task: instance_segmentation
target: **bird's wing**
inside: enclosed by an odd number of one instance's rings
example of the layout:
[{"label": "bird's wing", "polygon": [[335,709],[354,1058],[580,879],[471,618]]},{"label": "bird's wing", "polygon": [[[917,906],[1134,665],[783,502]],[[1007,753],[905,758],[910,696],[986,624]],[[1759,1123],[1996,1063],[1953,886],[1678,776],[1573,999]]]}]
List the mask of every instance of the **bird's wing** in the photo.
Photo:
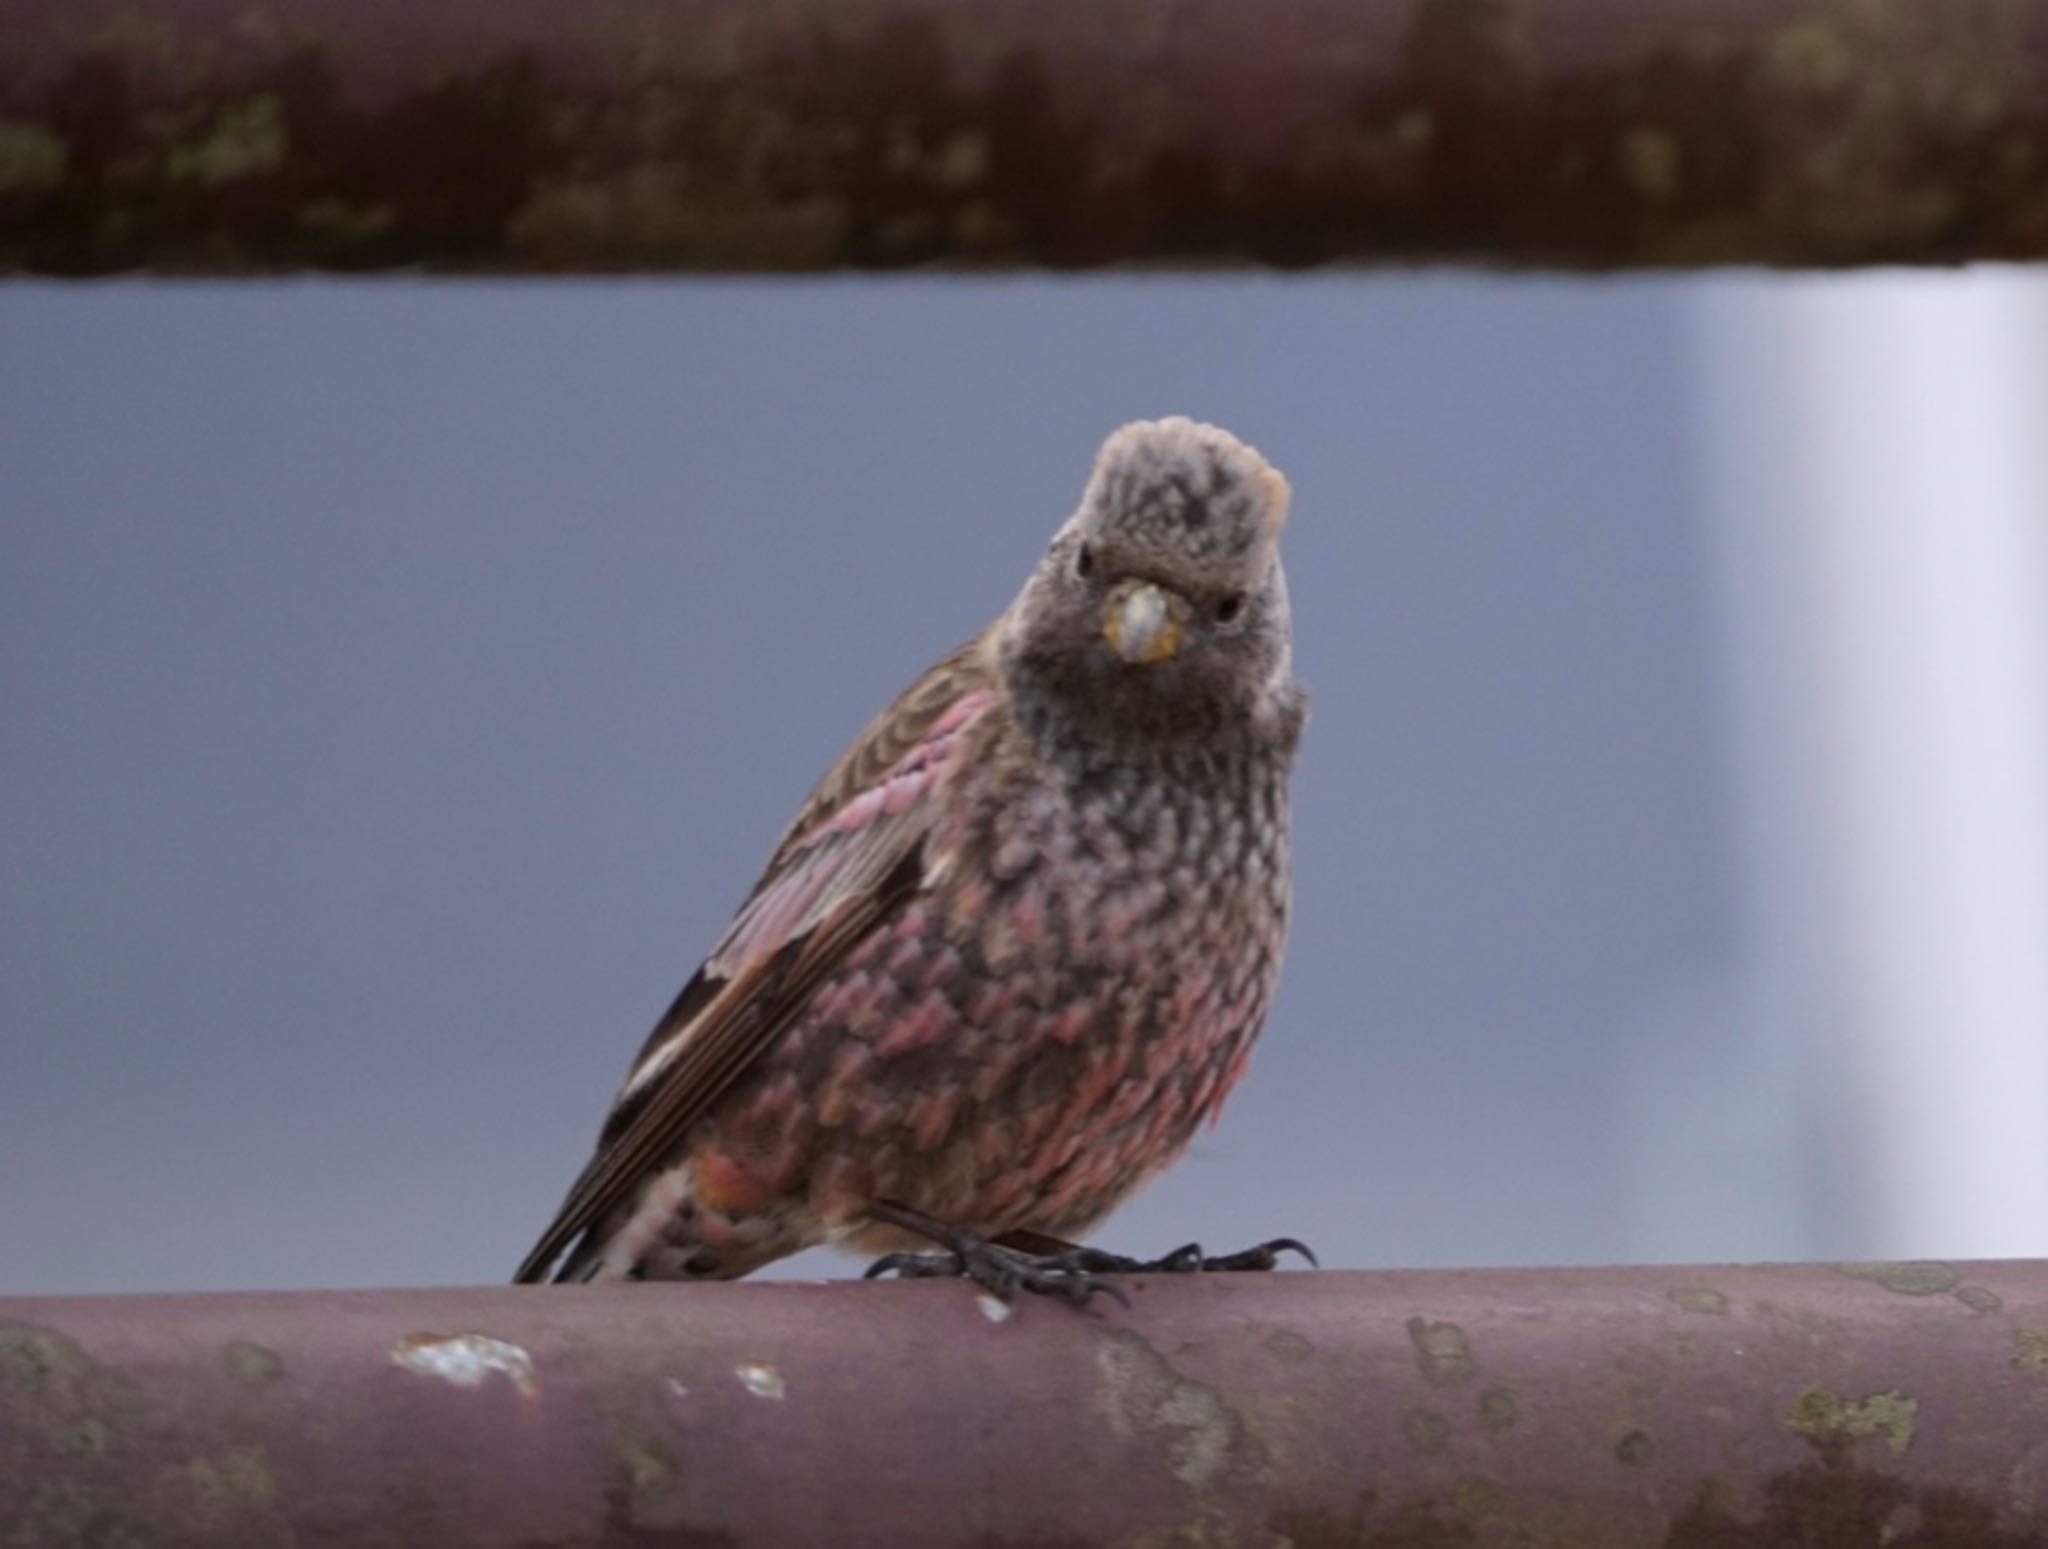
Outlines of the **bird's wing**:
[{"label": "bird's wing", "polygon": [[517,1282],[537,1281],[576,1238],[600,1223],[634,1190],[695,1120],[798,1013],[822,979],[926,882],[934,860],[926,844],[938,811],[937,793],[994,700],[988,636],[983,635],[936,664],[868,725],[810,796],[753,891],[705,962],[650,1034],[615,1102],[592,1159],[573,1185],[554,1220],[514,1275]]}]

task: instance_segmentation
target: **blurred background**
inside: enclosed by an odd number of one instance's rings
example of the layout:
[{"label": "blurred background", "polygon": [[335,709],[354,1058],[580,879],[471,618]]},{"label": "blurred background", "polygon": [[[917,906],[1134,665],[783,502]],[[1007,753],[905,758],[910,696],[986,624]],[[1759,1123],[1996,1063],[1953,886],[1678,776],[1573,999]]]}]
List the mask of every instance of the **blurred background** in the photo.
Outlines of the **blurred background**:
[{"label": "blurred background", "polygon": [[[737,904],[801,795],[872,709],[1005,603],[1077,496],[1098,440],[1124,419],[1186,411],[1254,440],[1295,483],[1288,560],[1314,716],[1296,782],[1297,924],[1281,998],[1249,1078],[1191,1156],[1101,1234],[1128,1253],[1299,1234],[1332,1266],[2048,1254],[2048,275],[1984,269],[1951,274],[1574,281],[1465,276],[545,285],[0,287],[0,1292],[494,1282],[504,1277],[558,1203],[637,1044]],[[810,1254],[784,1273],[853,1273],[860,1261]]]}]

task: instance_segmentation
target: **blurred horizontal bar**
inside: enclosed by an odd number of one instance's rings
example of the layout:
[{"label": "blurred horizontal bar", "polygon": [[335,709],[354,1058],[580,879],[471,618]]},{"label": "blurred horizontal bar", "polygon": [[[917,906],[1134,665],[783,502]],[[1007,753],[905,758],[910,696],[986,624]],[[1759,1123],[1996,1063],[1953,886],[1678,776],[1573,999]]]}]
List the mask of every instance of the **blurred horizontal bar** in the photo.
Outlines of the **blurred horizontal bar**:
[{"label": "blurred horizontal bar", "polygon": [[1747,263],[1826,266],[2048,258],[2048,0],[888,0],[0,0],[0,271],[258,273],[309,269],[486,271],[785,271],[1440,261],[1591,269]]},{"label": "blurred horizontal bar", "polygon": [[1911,1264],[1133,1278],[1133,1308],[1031,1300],[1006,1308],[958,1283],[702,1285],[0,1300],[0,1541],[16,1549],[80,1546],[689,1546],[1336,1545],[1864,1549],[1882,1543],[2024,1549],[2048,1543],[2048,1263]]}]

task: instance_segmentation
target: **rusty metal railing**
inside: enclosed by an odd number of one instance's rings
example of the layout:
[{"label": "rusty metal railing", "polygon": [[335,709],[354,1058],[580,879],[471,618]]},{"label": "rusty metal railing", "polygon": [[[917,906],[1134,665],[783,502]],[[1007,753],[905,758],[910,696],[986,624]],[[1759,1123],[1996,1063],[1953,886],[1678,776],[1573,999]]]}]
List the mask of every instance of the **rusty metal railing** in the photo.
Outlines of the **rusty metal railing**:
[{"label": "rusty metal railing", "polygon": [[1272,264],[1437,260],[1564,267],[1912,263],[2048,256],[2048,0],[1262,0],[1245,4],[1099,0],[630,0],[596,5],[476,0],[0,0],[0,270],[247,272],[300,269],[807,271],[841,268]]},{"label": "rusty metal railing", "polygon": [[1417,1273],[1308,1273],[1131,1281],[1134,1305],[996,1304],[960,1283],[652,1286],[0,1300],[0,1542],[18,1549],[81,1545],[255,1546],[834,1545],[1510,1545],[2014,1549],[2048,1544],[2048,1263],[1984,1263]]}]

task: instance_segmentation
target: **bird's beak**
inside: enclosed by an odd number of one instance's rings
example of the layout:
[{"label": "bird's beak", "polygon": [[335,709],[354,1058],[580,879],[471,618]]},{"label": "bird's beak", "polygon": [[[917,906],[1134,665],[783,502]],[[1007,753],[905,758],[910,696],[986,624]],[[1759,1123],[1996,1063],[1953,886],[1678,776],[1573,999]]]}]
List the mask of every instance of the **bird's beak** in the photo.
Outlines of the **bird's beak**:
[{"label": "bird's beak", "polygon": [[1127,663],[1152,664],[1168,660],[1176,654],[1182,642],[1183,625],[1172,596],[1154,583],[1141,581],[1127,584],[1112,594],[1103,621],[1103,636]]}]

